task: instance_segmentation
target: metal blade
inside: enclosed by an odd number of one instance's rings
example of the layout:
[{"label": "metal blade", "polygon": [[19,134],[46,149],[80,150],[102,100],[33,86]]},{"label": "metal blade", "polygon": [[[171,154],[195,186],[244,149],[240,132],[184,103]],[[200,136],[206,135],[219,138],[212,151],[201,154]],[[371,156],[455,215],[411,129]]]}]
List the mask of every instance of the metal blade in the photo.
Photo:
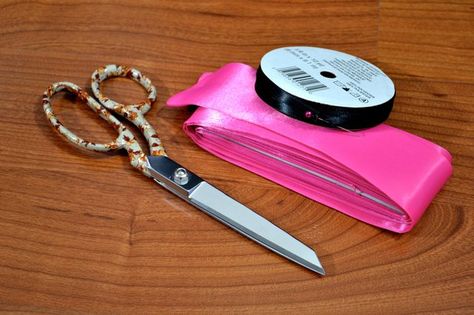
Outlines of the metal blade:
[{"label": "metal blade", "polygon": [[324,275],[325,272],[316,254],[312,249],[278,227],[208,183],[195,174],[187,170],[177,163],[166,156],[147,156],[148,171],[157,183],[191,204],[240,233],[273,251],[317,273]]},{"label": "metal blade", "polygon": [[188,198],[191,203],[213,217],[237,231],[273,251],[317,273],[324,275],[325,272],[315,252],[309,247],[267,220],[206,182],[201,182],[191,193]]}]

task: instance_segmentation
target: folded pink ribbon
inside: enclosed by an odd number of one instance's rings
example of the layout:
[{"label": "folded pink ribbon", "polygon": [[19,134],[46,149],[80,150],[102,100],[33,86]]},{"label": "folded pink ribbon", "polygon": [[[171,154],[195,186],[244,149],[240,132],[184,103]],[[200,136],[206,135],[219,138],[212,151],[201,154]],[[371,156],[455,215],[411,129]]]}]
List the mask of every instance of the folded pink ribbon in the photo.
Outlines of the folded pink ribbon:
[{"label": "folded pink ribbon", "polygon": [[230,63],[212,73],[204,73],[195,85],[175,95],[168,100],[167,105],[173,107],[195,105],[200,106],[184,124],[184,132],[202,148],[223,159],[269,179],[305,196],[370,224],[399,233],[411,230],[452,173],[451,156],[445,149],[422,138],[384,124],[363,131],[349,132],[312,125],[286,116],[263,102],[257,95],[254,89],[256,70],[246,64]]}]

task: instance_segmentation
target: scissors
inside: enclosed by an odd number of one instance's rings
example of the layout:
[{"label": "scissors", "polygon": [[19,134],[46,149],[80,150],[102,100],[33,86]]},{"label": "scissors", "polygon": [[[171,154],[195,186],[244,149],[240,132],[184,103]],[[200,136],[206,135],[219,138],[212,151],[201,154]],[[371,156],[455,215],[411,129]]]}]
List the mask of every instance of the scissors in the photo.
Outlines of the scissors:
[{"label": "scissors", "polygon": [[[136,69],[118,65],[107,65],[94,71],[91,77],[91,87],[95,99],[75,84],[68,82],[58,82],[51,85],[44,93],[42,101],[44,110],[49,121],[59,133],[75,145],[90,150],[104,152],[122,149],[127,150],[131,165],[169,191],[226,225],[274,252],[314,272],[324,275],[325,272],[315,252],[309,247],[253,211],[216,188],[195,174],[168,157],[154,128],[144,117],[157,97],[156,89],[148,78]],[[118,137],[110,143],[103,144],[86,141],[76,135],[64,126],[57,118],[52,109],[51,102],[51,96],[61,91],[66,91],[75,95],[84,102],[103,119],[107,121],[118,132]],[[147,99],[140,103],[127,105],[118,103],[102,95],[100,87],[101,82],[112,77],[123,77],[128,78],[140,84],[148,93]],[[132,132],[115,117],[112,112],[125,118],[139,128],[148,143],[150,155],[146,154],[137,141]]]}]

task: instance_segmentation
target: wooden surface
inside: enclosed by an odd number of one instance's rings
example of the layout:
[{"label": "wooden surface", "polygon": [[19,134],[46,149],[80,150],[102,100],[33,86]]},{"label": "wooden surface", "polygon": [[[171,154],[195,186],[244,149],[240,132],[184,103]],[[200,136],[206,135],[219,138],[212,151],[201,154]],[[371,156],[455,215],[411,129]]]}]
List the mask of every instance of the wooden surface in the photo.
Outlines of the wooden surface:
[{"label": "wooden surface", "polygon": [[[0,1],[0,310],[13,313],[165,313],[169,312],[330,313],[474,313],[473,193],[474,5],[472,1],[413,3],[409,1],[292,1],[122,1],[73,1],[56,4],[52,1]],[[221,160],[196,147],[180,130],[190,111],[163,109],[166,98],[194,83],[199,74],[235,60],[256,66],[266,50],[287,45],[310,45],[342,50],[374,62],[392,77],[398,89],[395,106],[388,123],[446,147],[453,155],[454,174],[411,233],[398,235],[364,224]],[[328,275],[322,278],[268,251],[221,225],[162,189],[130,167],[125,154],[103,155],[79,151],[54,133],[41,110],[41,94],[51,82],[66,80],[88,88],[90,74],[100,65],[118,63],[135,66],[148,75],[159,89],[159,100],[147,117],[157,128],[170,156],[318,250]],[[55,98],[54,106],[66,126],[91,140],[105,141],[115,136],[112,130],[78,102],[63,95]],[[135,84],[118,80],[106,84],[107,95],[120,101],[136,101],[144,95]]]}]

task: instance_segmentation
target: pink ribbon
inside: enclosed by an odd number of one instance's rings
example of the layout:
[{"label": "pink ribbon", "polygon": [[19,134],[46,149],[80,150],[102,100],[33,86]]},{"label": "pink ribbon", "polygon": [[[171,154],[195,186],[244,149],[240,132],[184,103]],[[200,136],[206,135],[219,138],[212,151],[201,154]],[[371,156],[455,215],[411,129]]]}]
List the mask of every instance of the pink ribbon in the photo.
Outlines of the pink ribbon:
[{"label": "pink ribbon", "polygon": [[256,69],[244,64],[230,63],[212,73],[204,73],[195,85],[171,97],[167,103],[171,108],[193,104],[199,107],[184,124],[184,132],[202,148],[223,159],[273,181],[305,196],[372,225],[400,233],[411,230],[452,173],[451,156],[445,149],[422,138],[384,124],[363,131],[349,132],[316,126],[287,117],[263,102],[254,91]]}]

